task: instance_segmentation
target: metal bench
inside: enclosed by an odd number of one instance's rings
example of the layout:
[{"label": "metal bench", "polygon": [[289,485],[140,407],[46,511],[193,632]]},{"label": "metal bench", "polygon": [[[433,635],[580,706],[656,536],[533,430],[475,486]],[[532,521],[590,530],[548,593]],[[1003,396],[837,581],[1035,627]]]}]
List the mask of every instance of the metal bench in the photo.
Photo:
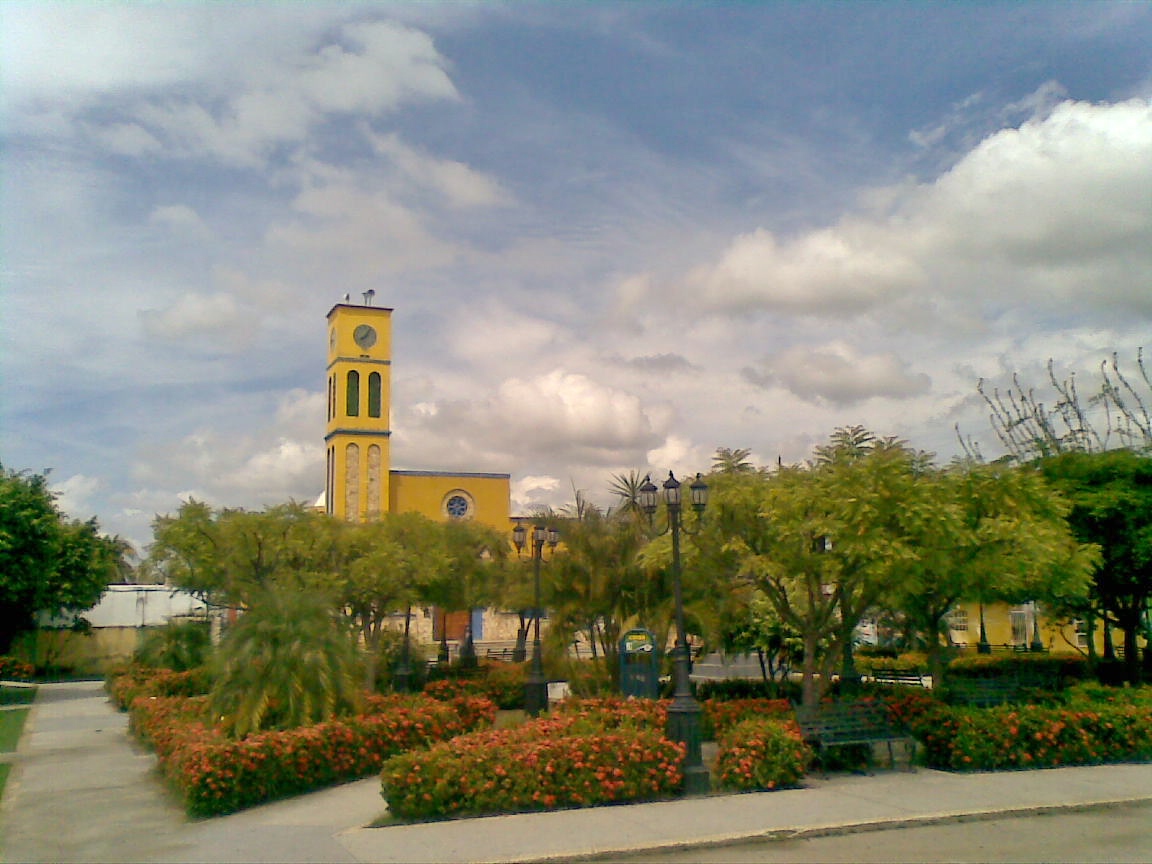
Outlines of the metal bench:
[{"label": "metal bench", "polygon": [[1019,701],[1023,694],[1024,688],[1015,676],[1000,676],[987,678],[973,677],[954,677],[948,680],[947,690],[949,701],[963,705],[978,707],[994,707]]},{"label": "metal bench", "polygon": [[884,667],[875,667],[871,675],[873,682],[880,684],[898,684],[925,687],[923,677],[918,671],[901,670]]},{"label": "metal bench", "polygon": [[845,702],[823,702],[814,708],[795,707],[796,718],[804,739],[815,746],[822,770],[826,777],[827,752],[833,749],[853,745],[867,745],[869,773],[873,765],[873,745],[880,743],[887,744],[890,767],[895,768],[893,742],[902,741],[906,744],[910,769],[915,748],[915,741],[905,728],[893,719],[884,704],[871,700]]},{"label": "metal bench", "polygon": [[499,649],[491,648],[486,649],[486,658],[492,660],[504,662],[513,662],[515,657],[515,649],[511,648],[501,648]]}]

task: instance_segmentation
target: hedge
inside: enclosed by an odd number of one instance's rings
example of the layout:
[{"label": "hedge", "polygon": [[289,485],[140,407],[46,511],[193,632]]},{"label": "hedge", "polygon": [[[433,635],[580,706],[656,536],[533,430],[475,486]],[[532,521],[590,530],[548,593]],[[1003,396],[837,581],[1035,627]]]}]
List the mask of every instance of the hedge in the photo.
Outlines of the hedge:
[{"label": "hedge", "polygon": [[639,725],[632,717],[609,718],[600,710],[573,711],[536,719],[517,728],[470,734],[435,745],[427,751],[410,752],[388,759],[381,773],[381,792],[393,816],[409,820],[440,819],[461,815],[486,815],[659,799],[673,796],[682,783],[683,746],[665,739],[660,731]]},{"label": "hedge", "polygon": [[368,697],[364,714],[291,730],[261,732],[238,740],[227,737],[221,727],[210,721],[206,697],[138,697],[131,705],[131,729],[155,749],[164,774],[180,795],[190,816],[208,816],[229,813],[264,802],[375,774],[390,756],[473,730],[492,721],[496,709],[488,699],[469,697],[445,703],[419,696]]},{"label": "hedge", "polygon": [[131,664],[118,670],[105,680],[105,689],[119,710],[126,711],[139,696],[199,696],[207,693],[210,686],[210,679],[206,669],[202,668],[182,672]]},{"label": "hedge", "polygon": [[799,728],[794,721],[766,716],[747,718],[726,729],[718,737],[719,752],[717,761],[715,782],[720,788],[741,791],[766,791],[797,785],[806,772],[813,758],[813,751],[804,741]]}]

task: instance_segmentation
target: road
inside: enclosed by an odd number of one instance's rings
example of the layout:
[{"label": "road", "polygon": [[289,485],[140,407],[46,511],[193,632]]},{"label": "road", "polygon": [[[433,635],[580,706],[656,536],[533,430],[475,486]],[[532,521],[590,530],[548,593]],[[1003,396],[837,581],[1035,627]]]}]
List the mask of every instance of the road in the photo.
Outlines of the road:
[{"label": "road", "polygon": [[1152,803],[1085,811],[1060,811],[995,820],[979,820],[800,839],[751,841],[732,846],[651,853],[614,857],[614,861],[654,864],[685,864],[689,862],[714,862],[718,864],[811,864],[815,862],[852,862],[856,864],[875,862],[972,862],[978,864],[1017,862],[1084,862],[1088,864],[1152,863]]}]

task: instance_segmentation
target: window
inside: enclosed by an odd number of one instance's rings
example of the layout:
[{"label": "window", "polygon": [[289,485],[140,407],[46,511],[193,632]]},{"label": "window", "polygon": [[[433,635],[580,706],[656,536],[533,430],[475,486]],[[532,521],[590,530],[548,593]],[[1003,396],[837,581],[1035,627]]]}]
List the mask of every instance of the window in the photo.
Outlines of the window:
[{"label": "window", "polygon": [[947,616],[948,625],[951,630],[965,632],[969,630],[968,611],[965,609],[953,609]]},{"label": "window", "polygon": [[360,376],[358,371],[353,370],[348,373],[347,378],[346,407],[346,415],[352,417],[359,416],[359,406]]},{"label": "window", "polygon": [[381,417],[382,407],[382,378],[379,372],[373,372],[369,374],[368,383],[368,417],[377,418]]}]

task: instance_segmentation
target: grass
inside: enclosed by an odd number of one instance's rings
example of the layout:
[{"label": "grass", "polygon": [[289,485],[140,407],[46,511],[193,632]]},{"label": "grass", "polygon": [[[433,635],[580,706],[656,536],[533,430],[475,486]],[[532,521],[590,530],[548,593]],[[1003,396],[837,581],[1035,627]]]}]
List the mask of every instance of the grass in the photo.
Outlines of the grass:
[{"label": "grass", "polygon": [[5,686],[0,686],[0,706],[15,705],[25,705],[30,704],[34,701],[36,694],[36,688],[32,686],[25,687]]},{"label": "grass", "polygon": [[[19,741],[29,709],[24,708],[0,711],[0,752],[14,752]],[[5,785],[12,765],[5,763],[0,763],[0,798],[2,798]]]}]

